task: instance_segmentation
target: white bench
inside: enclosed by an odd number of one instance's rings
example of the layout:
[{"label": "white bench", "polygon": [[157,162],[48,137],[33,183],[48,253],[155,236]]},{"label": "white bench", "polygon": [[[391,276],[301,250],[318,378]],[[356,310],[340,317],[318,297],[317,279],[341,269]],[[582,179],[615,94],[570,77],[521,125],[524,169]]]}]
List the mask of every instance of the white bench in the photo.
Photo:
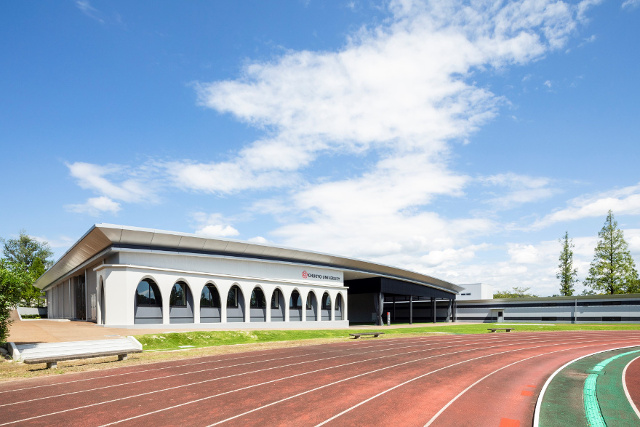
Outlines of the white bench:
[{"label": "white bench", "polygon": [[131,336],[125,338],[101,340],[48,343],[20,344],[9,343],[12,356],[15,361],[20,361],[29,364],[46,363],[48,368],[52,369],[57,367],[57,362],[67,360],[81,359],[97,357],[118,356],[118,360],[126,360],[128,354],[142,352],[142,346],[138,340]]},{"label": "white bench", "polygon": [[376,338],[380,335],[384,334],[384,332],[367,332],[363,333],[352,333],[348,335],[355,337],[353,338],[356,339],[357,339],[364,335],[365,336],[372,336]]},{"label": "white bench", "polygon": [[515,328],[488,328],[489,331],[491,331],[491,333],[494,333],[498,331],[502,331],[509,332],[513,330],[515,330]]}]

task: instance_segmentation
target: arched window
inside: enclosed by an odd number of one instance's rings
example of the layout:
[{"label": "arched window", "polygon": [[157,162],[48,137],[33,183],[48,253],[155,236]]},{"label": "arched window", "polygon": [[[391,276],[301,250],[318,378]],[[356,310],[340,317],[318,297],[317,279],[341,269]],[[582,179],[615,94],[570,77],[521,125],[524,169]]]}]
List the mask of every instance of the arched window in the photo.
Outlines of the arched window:
[{"label": "arched window", "polygon": [[252,292],[250,302],[250,308],[265,308],[266,306],[266,302],[265,297],[263,292],[260,288],[256,287]]},{"label": "arched window", "polygon": [[311,292],[308,293],[306,303],[306,308],[307,310],[311,310],[313,307],[313,302],[315,301],[315,297],[313,293]]},{"label": "arched window", "polygon": [[201,307],[211,307],[220,308],[220,301],[219,294],[217,290],[213,284],[207,284],[203,289],[201,295],[200,303]]},{"label": "arched window", "polygon": [[173,287],[170,296],[170,306],[175,307],[187,307],[187,287],[186,283],[182,282],[177,282]]},{"label": "arched window", "polygon": [[281,293],[279,289],[275,289],[272,294],[271,303],[271,307],[272,309],[276,309],[280,308],[280,304],[279,302]]},{"label": "arched window", "polygon": [[330,297],[328,293],[326,293],[323,295],[322,302],[322,309],[325,310],[330,310],[331,308],[331,301]]},{"label": "arched window", "polygon": [[336,295],[335,306],[335,320],[343,320],[343,298],[341,294]]},{"label": "arched window", "polygon": [[[162,311],[162,298],[157,284],[152,279],[145,279],[140,281],[137,287],[136,292],[134,311],[134,324],[161,324],[163,316]],[[105,316],[104,286],[100,286],[100,311],[101,323],[104,324]],[[102,284],[102,277],[99,282]]]},{"label": "arched window", "polygon": [[227,298],[227,307],[230,308],[237,308],[238,306],[238,301],[239,289],[237,285],[234,285],[229,291]]},{"label": "arched window", "polygon": [[161,296],[157,286],[154,281],[149,279],[145,279],[140,282],[137,288],[136,293],[136,305],[139,307],[161,307]]},{"label": "arched window", "polygon": [[302,304],[301,297],[298,291],[294,290],[291,295],[289,303],[290,308],[295,308],[293,309],[301,308]]}]

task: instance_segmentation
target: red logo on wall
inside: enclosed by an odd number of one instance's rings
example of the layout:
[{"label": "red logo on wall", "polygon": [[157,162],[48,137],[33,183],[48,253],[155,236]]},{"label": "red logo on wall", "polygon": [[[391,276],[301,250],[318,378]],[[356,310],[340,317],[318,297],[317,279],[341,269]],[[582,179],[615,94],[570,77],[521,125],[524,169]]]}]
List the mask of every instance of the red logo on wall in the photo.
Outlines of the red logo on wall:
[{"label": "red logo on wall", "polygon": [[303,271],[302,274],[303,279],[307,279],[308,277],[308,273],[305,271]]}]

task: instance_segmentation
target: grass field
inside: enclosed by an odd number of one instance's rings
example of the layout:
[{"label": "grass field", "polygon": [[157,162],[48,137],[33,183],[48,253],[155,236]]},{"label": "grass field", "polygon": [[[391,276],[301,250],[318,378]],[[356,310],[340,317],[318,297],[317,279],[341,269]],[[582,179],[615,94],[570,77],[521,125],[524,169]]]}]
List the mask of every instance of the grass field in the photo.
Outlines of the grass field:
[{"label": "grass field", "polygon": [[[348,338],[348,333],[371,332],[371,329],[332,329],[330,330],[263,330],[241,331],[196,331],[192,332],[143,335],[135,337],[143,344],[143,349],[156,351],[167,350],[175,350],[183,348],[197,348],[228,345],[318,339],[337,338]],[[496,327],[505,327],[505,323],[492,324],[488,323],[482,324],[456,325],[443,323],[442,325],[409,327],[392,327],[381,326],[375,330],[385,332],[385,336],[432,333],[469,334],[488,333],[487,328]],[[510,327],[515,327],[515,331],[559,331],[590,330],[640,330],[640,324],[619,324],[613,325],[591,324],[511,324]]]}]

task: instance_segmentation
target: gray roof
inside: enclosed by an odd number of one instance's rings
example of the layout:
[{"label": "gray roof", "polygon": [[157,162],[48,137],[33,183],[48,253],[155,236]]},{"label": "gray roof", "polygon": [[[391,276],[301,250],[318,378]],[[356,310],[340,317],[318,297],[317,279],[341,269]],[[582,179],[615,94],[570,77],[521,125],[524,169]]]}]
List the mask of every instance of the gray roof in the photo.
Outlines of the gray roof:
[{"label": "gray roof", "polygon": [[35,282],[36,287],[44,289],[61,279],[112,245],[140,246],[152,249],[170,249],[185,253],[192,252],[222,254],[239,257],[277,260],[337,268],[343,270],[347,280],[374,276],[389,277],[432,286],[451,292],[458,292],[464,288],[445,281],[419,273],[398,268],[345,257],[270,245],[204,237],[193,234],[107,224],[96,224],[69,249],[60,259]]}]

